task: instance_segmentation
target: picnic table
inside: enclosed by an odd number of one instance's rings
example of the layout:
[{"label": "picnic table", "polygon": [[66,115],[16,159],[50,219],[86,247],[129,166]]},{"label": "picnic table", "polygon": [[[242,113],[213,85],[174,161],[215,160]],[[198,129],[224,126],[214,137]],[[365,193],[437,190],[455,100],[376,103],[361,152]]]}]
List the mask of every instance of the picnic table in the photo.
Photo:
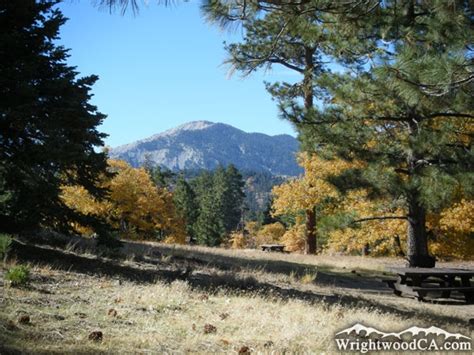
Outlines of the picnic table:
[{"label": "picnic table", "polygon": [[266,251],[268,252],[272,251],[281,252],[283,253],[284,251],[284,247],[286,246],[279,244],[264,244],[260,246],[262,250],[262,251]]},{"label": "picnic table", "polygon": [[462,293],[468,303],[474,303],[474,279],[471,284],[471,280],[474,276],[474,270],[443,268],[407,268],[389,268],[389,270],[397,275],[397,279],[384,280],[394,291],[395,294],[399,296],[406,295],[413,296],[421,301],[429,294],[436,294],[443,298],[449,298],[453,292]]}]

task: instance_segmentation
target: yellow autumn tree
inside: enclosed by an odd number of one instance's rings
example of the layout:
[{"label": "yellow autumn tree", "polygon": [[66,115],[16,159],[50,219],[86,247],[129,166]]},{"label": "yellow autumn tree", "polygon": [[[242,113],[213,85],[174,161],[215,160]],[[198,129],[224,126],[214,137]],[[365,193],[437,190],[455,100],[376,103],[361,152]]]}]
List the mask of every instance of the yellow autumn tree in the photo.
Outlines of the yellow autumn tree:
[{"label": "yellow autumn tree", "polygon": [[306,241],[305,236],[305,227],[304,218],[301,216],[297,216],[296,219],[295,224],[288,228],[283,235],[279,241],[285,245],[285,250],[291,252],[300,252],[304,250]]},{"label": "yellow autumn tree", "polygon": [[[100,185],[109,191],[108,197],[101,201],[96,200],[88,194],[87,190],[74,186],[63,186],[62,200],[69,206],[87,215],[95,215],[106,219],[111,226],[120,231],[122,237],[132,239],[158,239],[173,243],[184,243],[186,237],[183,224],[177,216],[174,206],[171,192],[164,188],[159,188],[154,185],[147,172],[142,168],[133,168],[123,161],[109,160],[109,170],[116,174],[110,179],[104,178]],[[75,226],[78,231],[84,233],[84,227]]]},{"label": "yellow autumn tree", "polygon": [[[404,255],[406,244],[406,219],[383,219],[384,216],[403,216],[407,214],[403,208],[395,206],[387,208],[389,204],[385,201],[367,200],[366,191],[359,190],[349,193],[340,206],[341,210],[352,213],[360,223],[352,223],[346,228],[337,229],[331,232],[327,248],[332,251],[351,253],[358,253],[368,246],[371,255]],[[429,236],[429,248],[431,254],[441,259],[452,258],[468,259],[474,256],[474,205],[472,200],[462,199],[439,213],[428,214],[427,225]]]},{"label": "yellow autumn tree", "polygon": [[455,203],[450,207],[444,210],[438,215],[428,216],[428,225],[432,233],[432,240],[430,244],[430,249],[433,255],[444,258],[474,259],[474,201],[462,198],[461,200]]},{"label": "yellow autumn tree", "polygon": [[[66,205],[67,206],[72,209],[78,211],[87,216],[106,216],[113,208],[112,203],[107,199],[99,200],[92,196],[83,186],[75,185],[74,186],[69,185],[61,187],[61,198]],[[94,231],[91,227],[83,226],[76,222],[70,222],[72,229],[83,235],[90,235],[94,233]]]},{"label": "yellow autumn tree", "polygon": [[[327,180],[329,176],[338,174],[354,165],[350,163],[342,160],[327,160],[322,158],[315,154],[301,153],[298,157],[299,165],[304,168],[304,174],[300,177],[289,181],[273,188],[272,193],[274,197],[272,208],[274,217],[289,214],[305,214],[305,241],[304,245],[307,253],[314,253],[316,249],[316,207],[327,212],[334,206],[326,202],[340,197],[336,189]],[[301,240],[297,243],[291,241],[290,236],[298,237],[299,238],[303,229],[300,226],[297,233],[288,234],[285,239],[285,243],[292,245],[302,245]]]},{"label": "yellow autumn tree", "polygon": [[399,219],[393,218],[384,219],[385,216],[404,216],[403,210],[397,206],[387,207],[386,201],[368,200],[366,190],[354,190],[342,199],[338,207],[340,213],[345,213],[351,216],[349,225],[344,228],[338,228],[330,232],[327,248],[328,250],[348,253],[359,252],[368,248],[371,255],[402,255],[405,249],[406,221],[402,218]]}]

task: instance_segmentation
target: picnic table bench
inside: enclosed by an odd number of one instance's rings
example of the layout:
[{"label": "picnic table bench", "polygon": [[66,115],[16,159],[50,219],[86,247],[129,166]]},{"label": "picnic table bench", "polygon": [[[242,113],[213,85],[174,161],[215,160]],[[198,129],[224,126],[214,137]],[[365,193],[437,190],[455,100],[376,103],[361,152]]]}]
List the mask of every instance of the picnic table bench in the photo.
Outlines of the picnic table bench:
[{"label": "picnic table bench", "polygon": [[264,244],[260,246],[262,250],[263,251],[272,252],[270,251],[282,252],[283,254],[284,250],[284,247],[286,246],[279,244]]},{"label": "picnic table bench", "polygon": [[474,280],[471,284],[471,280],[474,276],[474,270],[457,269],[447,268],[390,268],[388,270],[398,275],[396,279],[383,280],[394,290],[395,294],[399,296],[406,295],[413,296],[421,301],[429,294],[439,294],[443,298],[449,298],[453,292],[462,293],[468,303],[474,303]]}]

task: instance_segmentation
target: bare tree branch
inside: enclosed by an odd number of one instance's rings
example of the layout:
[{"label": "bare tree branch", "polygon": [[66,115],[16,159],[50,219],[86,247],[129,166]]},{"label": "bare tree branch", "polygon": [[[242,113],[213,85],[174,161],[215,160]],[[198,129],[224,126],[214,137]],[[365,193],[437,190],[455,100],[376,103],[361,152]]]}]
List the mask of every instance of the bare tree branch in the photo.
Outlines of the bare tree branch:
[{"label": "bare tree branch", "polygon": [[374,220],[386,220],[395,219],[402,220],[406,220],[409,218],[406,216],[383,216],[379,217],[369,217],[356,220],[352,221],[351,224]]}]

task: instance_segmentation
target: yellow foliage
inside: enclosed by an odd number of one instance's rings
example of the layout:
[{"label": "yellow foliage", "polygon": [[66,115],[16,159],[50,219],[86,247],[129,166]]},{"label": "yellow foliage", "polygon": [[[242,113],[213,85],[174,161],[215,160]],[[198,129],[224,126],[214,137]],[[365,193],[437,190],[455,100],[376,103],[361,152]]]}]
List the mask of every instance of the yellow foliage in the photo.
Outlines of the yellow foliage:
[{"label": "yellow foliage", "polygon": [[[429,232],[429,247],[430,253],[439,258],[460,258],[465,259],[474,257],[474,240],[472,236],[474,231],[474,202],[463,199],[459,202],[444,210],[439,214],[430,214],[427,219],[427,228]],[[401,247],[405,252],[407,221],[396,219],[387,219],[362,222],[351,228],[340,229],[331,232],[327,248],[331,250],[351,253],[360,251],[367,243],[370,247],[371,255],[398,255]],[[381,201],[371,201],[367,199],[365,191],[356,191],[348,195],[341,207],[348,211],[355,212],[360,218],[376,216],[401,216],[406,215],[406,210],[399,208],[390,210],[382,207],[387,205]]]},{"label": "yellow foliage", "polygon": [[[328,242],[327,248],[334,251],[351,253],[356,251],[359,252],[368,244],[372,255],[396,255],[400,253],[400,249],[396,242],[396,238],[401,241],[404,241],[406,230],[406,221],[399,219],[386,219],[361,222],[356,224],[352,228],[339,229],[332,231]],[[404,216],[405,212],[400,208],[386,208],[387,204],[382,200],[368,200],[366,190],[354,190],[347,195],[341,202],[339,206],[339,211],[353,214],[359,218],[391,216]]]},{"label": "yellow foliage", "polygon": [[[186,236],[183,223],[179,219],[175,211],[171,193],[166,189],[156,187],[151,180],[147,172],[142,168],[137,169],[133,168],[123,161],[109,160],[109,169],[116,174],[110,179],[104,178],[101,185],[109,190],[108,198],[99,202],[91,196],[84,188],[75,186],[63,186],[62,191],[62,198],[66,205],[87,215],[94,215],[104,218],[114,227],[120,230],[123,237],[134,239],[156,239],[160,232],[166,236],[165,242],[174,243],[184,243]],[[79,226],[74,226],[78,232],[83,233],[86,229]]]},{"label": "yellow foliage", "polygon": [[234,249],[242,249],[247,248],[247,239],[243,233],[241,232],[235,231],[230,234],[230,238],[231,248]]},{"label": "yellow foliage", "polygon": [[261,227],[258,222],[252,221],[247,221],[245,224],[244,231],[235,231],[230,235],[229,240],[231,248],[235,249],[254,248],[257,246],[257,235]]},{"label": "yellow foliage", "polygon": [[[349,168],[359,166],[359,163],[349,162],[341,160],[327,160],[322,158],[315,154],[311,155],[302,152],[298,157],[299,165],[304,168],[304,174],[299,178],[287,182],[273,188],[272,193],[274,198],[272,208],[272,214],[276,216],[288,214],[296,214],[301,211],[310,210],[319,205],[329,198],[339,198],[341,197],[335,187],[327,182],[327,178],[332,175],[337,175]],[[282,236],[281,241],[286,246],[286,250],[293,251],[300,251],[304,250],[305,244],[305,232],[304,219],[297,217],[296,225],[291,228]],[[324,214],[332,213],[335,207],[328,204],[324,206]]]},{"label": "yellow foliage", "polygon": [[[90,215],[95,216],[103,215],[112,209],[112,204],[108,201],[99,201],[89,194],[85,188],[81,186],[61,186],[61,198],[68,207],[81,212],[85,215]],[[85,235],[90,235],[94,233],[92,228],[79,225],[79,224],[72,222],[72,228],[79,233]]]},{"label": "yellow foliage", "polygon": [[278,242],[282,237],[286,231],[285,227],[279,222],[265,225],[258,231],[256,238],[256,244],[258,245]]},{"label": "yellow foliage", "polygon": [[245,230],[251,237],[255,238],[257,234],[261,227],[259,223],[255,221],[247,221],[245,224]]},{"label": "yellow foliage", "polygon": [[186,233],[184,229],[179,226],[181,225],[178,225],[174,227],[173,228],[172,234],[169,235],[162,241],[166,244],[185,244],[186,242]]},{"label": "yellow foliage", "polygon": [[323,159],[314,154],[312,155],[301,153],[298,158],[299,163],[304,169],[304,175],[301,177],[282,184],[273,188],[272,193],[274,197],[273,206],[273,215],[281,215],[311,209],[329,197],[337,197],[339,196],[334,186],[326,181],[329,176],[338,174],[354,165],[354,163],[350,163],[342,160],[329,160]]},{"label": "yellow foliage", "polygon": [[285,245],[285,250],[292,252],[299,252],[304,250],[305,246],[305,228],[304,224],[300,223],[296,223],[296,224],[286,231],[280,240],[281,243]]},{"label": "yellow foliage", "polygon": [[430,244],[430,250],[435,255],[444,258],[452,257],[466,259],[472,259],[474,255],[474,201],[470,200],[463,199],[444,210],[438,215],[429,216],[428,224],[434,235],[434,240]]},{"label": "yellow foliage", "polygon": [[[405,216],[407,213],[404,206],[392,206],[385,200],[375,200],[367,198],[367,191],[361,189],[353,191],[346,196],[340,196],[334,187],[325,180],[331,175],[338,175],[346,169],[353,167],[361,167],[360,163],[351,163],[339,160],[325,160],[315,155],[300,154],[299,162],[305,171],[303,176],[275,187],[272,192],[274,197],[273,208],[273,215],[295,214],[321,204],[328,197],[337,198],[339,204],[324,206],[323,213],[327,215],[336,212],[343,212],[352,214],[358,218],[394,216]],[[474,254],[474,202],[465,199],[461,200],[438,214],[428,215],[427,226],[430,235],[429,244],[430,252],[435,256],[441,258],[451,257],[464,258],[472,258]],[[405,251],[407,223],[404,219],[384,219],[361,222],[347,228],[334,230],[330,233],[327,249],[346,253],[359,252],[368,244],[372,255],[397,255]],[[286,246],[287,250],[295,251],[304,249],[305,240],[304,235],[305,230],[304,221],[300,218],[294,226],[284,234],[281,240]],[[375,142],[369,142],[368,148]]]}]

